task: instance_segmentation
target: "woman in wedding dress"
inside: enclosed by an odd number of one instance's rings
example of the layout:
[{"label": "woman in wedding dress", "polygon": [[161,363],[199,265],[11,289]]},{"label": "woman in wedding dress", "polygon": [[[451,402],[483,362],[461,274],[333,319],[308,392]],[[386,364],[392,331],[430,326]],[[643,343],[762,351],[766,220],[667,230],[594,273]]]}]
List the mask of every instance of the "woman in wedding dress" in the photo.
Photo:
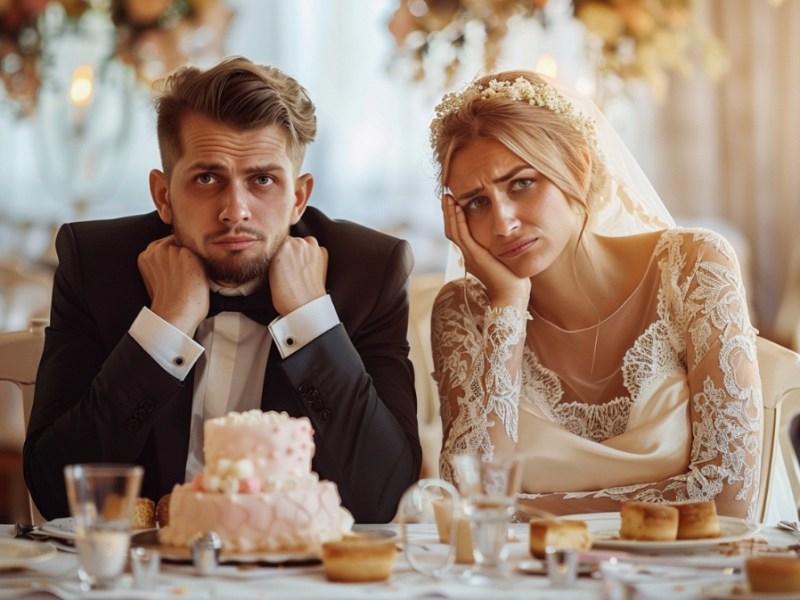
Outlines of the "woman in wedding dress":
[{"label": "woman in wedding dress", "polygon": [[523,479],[522,507],[558,514],[617,510],[622,500],[671,501],[714,498],[719,514],[755,519],[761,449],[761,392],[755,341],[736,255],[724,237],[705,229],[678,229],[630,153],[592,102],[534,73],[519,71],[486,76],[443,98],[431,126],[431,142],[440,173],[445,235],[462,251],[461,277],[446,284],[437,297],[432,316],[432,345],[444,430],[440,468],[443,478],[454,482],[453,456],[464,453],[499,458],[522,452],[527,458]]}]

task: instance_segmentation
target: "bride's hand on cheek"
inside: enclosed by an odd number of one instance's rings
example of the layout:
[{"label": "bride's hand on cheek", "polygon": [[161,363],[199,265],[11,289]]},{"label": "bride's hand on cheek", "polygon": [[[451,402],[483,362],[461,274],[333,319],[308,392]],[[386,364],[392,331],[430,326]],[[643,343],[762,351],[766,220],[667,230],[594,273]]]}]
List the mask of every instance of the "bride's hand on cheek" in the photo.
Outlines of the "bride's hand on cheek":
[{"label": "bride's hand on cheek", "polygon": [[489,251],[478,243],[471,234],[463,208],[459,206],[451,195],[445,194],[442,199],[445,236],[459,247],[464,258],[467,271],[479,279],[487,289],[487,293],[493,306],[515,306],[524,310],[528,303],[530,292],[530,280],[516,275]]}]

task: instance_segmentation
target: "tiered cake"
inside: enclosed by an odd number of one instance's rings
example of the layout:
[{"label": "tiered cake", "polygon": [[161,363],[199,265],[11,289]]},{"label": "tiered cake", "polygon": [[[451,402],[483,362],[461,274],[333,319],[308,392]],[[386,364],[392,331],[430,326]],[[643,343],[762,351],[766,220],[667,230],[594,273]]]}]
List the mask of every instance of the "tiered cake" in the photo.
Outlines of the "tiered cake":
[{"label": "tiered cake", "polygon": [[342,507],[336,483],[320,480],[310,469],[314,451],[313,432],[308,418],[291,418],[285,413],[252,410],[206,421],[204,428],[205,467],[191,483],[176,485],[170,496],[168,525],[159,531],[160,543],[188,547],[199,532],[213,531],[220,535],[225,552],[276,551],[306,551],[317,548],[324,542],[339,539],[352,528],[353,517]]}]

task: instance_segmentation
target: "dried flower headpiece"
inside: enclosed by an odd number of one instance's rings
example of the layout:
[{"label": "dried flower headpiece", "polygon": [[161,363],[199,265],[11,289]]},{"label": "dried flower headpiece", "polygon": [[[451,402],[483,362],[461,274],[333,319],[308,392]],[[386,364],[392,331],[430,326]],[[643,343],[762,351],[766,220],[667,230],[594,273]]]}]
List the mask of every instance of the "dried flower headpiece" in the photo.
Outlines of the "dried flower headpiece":
[{"label": "dried flower headpiece", "polygon": [[512,82],[493,79],[487,85],[473,82],[460,91],[447,93],[435,109],[435,116],[430,125],[430,141],[432,148],[436,147],[442,132],[444,119],[461,108],[466,98],[476,93],[484,100],[498,98],[527,103],[531,105],[546,108],[558,114],[564,115],[564,119],[583,136],[593,149],[597,144],[594,120],[579,114],[571,103],[567,100],[550,84],[539,82],[532,82],[521,76]]}]

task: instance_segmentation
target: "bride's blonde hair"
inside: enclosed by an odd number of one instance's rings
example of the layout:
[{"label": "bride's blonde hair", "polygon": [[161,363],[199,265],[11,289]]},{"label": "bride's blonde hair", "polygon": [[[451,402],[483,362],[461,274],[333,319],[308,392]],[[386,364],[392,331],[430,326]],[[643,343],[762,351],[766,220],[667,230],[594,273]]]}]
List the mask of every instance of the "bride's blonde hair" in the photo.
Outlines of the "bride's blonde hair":
[{"label": "bride's blonde hair", "polygon": [[451,162],[454,155],[474,140],[491,139],[498,141],[553,182],[572,203],[580,208],[585,226],[591,199],[598,193],[604,176],[602,162],[596,155],[591,124],[583,121],[553,87],[535,73],[526,71],[508,71],[481,77],[459,92],[446,95],[437,108],[437,114],[431,125],[431,145],[439,170],[439,194],[447,188]]}]

